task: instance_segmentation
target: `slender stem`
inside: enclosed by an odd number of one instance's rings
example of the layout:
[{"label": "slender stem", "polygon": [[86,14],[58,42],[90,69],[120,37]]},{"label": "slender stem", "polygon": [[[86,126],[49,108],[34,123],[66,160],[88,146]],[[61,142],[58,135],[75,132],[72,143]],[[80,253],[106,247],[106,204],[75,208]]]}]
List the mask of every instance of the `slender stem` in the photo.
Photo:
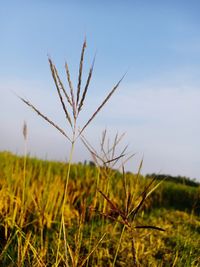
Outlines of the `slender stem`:
[{"label": "slender stem", "polygon": [[66,233],[65,228],[65,223],[64,212],[65,206],[67,199],[67,195],[69,179],[71,167],[73,155],[74,147],[74,142],[72,142],[71,147],[69,160],[68,165],[67,174],[64,191],[62,204],[61,211],[61,221],[59,233],[58,243],[56,259],[56,265],[57,267],[59,251],[60,249],[61,235],[62,229],[63,231],[63,232],[65,248],[66,266],[69,266],[68,262],[67,247]]},{"label": "slender stem", "polygon": [[[92,242],[94,227],[94,221],[92,218],[92,224],[90,232],[89,246],[88,251],[90,251],[92,246]],[[89,259],[90,259],[88,256],[86,267],[90,266],[89,265]]]},{"label": "slender stem", "polygon": [[21,228],[23,224],[23,215],[25,214],[23,214],[25,210],[25,196],[26,180],[26,170],[27,154],[27,143],[25,138],[24,147],[24,154],[23,169],[23,178],[22,193],[22,198],[21,209],[20,224]]},{"label": "slender stem", "polygon": [[133,262],[133,266],[135,267],[139,266],[137,264],[136,254],[135,245],[135,240],[133,236],[132,237],[131,242],[132,248]]},{"label": "slender stem", "polygon": [[112,266],[113,267],[115,266],[116,261],[118,254],[121,243],[125,228],[125,224],[122,229],[119,241],[117,249],[115,255],[114,260]]},{"label": "slender stem", "polygon": [[61,222],[59,232],[58,245],[57,249],[56,262],[55,266],[58,266],[58,257],[60,248],[61,238],[61,233],[63,229],[64,244],[65,248],[65,254],[66,266],[69,267],[67,243],[67,240],[65,226],[65,219],[64,212],[65,206],[67,199],[67,195],[69,180],[73,155],[75,143],[76,125],[76,120],[74,121],[73,134],[73,139],[72,139],[70,152],[68,165],[66,181],[65,182],[64,192],[63,197],[61,211]]},{"label": "slender stem", "polygon": [[98,165],[97,169],[98,173],[97,172],[96,185],[95,191],[94,202],[94,207],[93,207],[95,211],[97,204],[98,194],[98,190],[97,189],[101,188],[99,186],[100,182],[99,184],[100,178],[100,168]]}]

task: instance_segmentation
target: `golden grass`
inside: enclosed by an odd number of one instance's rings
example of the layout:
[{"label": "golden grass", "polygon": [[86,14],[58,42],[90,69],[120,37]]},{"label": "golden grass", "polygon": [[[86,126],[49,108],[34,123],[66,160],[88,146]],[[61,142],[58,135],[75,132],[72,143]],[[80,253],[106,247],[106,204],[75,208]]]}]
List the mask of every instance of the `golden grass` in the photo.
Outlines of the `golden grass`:
[{"label": "golden grass", "polygon": [[[143,208],[140,204],[143,199],[143,193],[150,184],[141,176],[124,173],[125,176],[113,170],[109,177],[104,176],[105,170],[99,174],[100,168],[80,165],[71,165],[70,178],[68,188],[68,197],[64,209],[65,225],[67,232],[68,266],[119,266],[133,266],[133,252],[131,226],[134,231],[134,244],[136,261],[139,266],[166,266],[176,264],[175,266],[198,266],[198,241],[200,222],[197,216],[176,210],[153,210],[149,213],[152,203],[151,194],[143,203]],[[68,168],[65,164],[41,161],[27,158],[26,171],[25,204],[22,208],[22,199],[23,163],[24,159],[5,154],[1,159],[0,200],[0,230],[1,234],[0,253],[0,266],[16,266],[16,263],[23,266],[65,266],[66,264],[64,242],[62,238],[56,263],[56,259],[64,190],[65,186],[65,179]],[[130,211],[135,211],[141,206],[134,219],[133,214],[126,218]],[[154,231],[154,226],[165,229],[165,232]],[[108,195],[105,194],[108,180],[110,185]],[[97,179],[99,179],[98,187],[102,193],[97,192]],[[23,208],[23,219],[20,213]],[[150,185],[149,192],[154,185]]]}]

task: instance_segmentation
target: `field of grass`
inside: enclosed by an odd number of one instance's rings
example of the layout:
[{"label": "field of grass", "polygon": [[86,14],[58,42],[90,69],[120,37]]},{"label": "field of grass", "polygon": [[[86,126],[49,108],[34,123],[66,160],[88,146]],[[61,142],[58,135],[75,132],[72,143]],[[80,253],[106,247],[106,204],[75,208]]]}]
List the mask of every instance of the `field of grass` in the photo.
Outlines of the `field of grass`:
[{"label": "field of grass", "polygon": [[[117,212],[126,208],[126,195],[124,189],[124,180],[131,196],[130,202],[133,208],[137,208],[145,188],[151,179],[137,174],[123,173],[113,170],[100,168],[84,164],[76,164],[71,166],[70,177],[68,187],[68,196],[64,209],[68,262],[69,266],[133,266],[132,238],[134,237],[137,266],[200,266],[200,221],[199,217],[200,205],[200,188],[164,181],[144,201],[135,216],[128,217],[134,231],[132,234],[126,223],[122,222],[123,217]],[[61,220],[62,200],[68,166],[64,163],[44,161],[35,159],[19,157],[7,152],[0,152],[0,159],[0,262],[0,266],[65,266],[65,239],[60,239],[61,244],[58,252],[59,235]],[[165,231],[149,228],[134,228],[136,226],[153,226],[161,228]]]}]

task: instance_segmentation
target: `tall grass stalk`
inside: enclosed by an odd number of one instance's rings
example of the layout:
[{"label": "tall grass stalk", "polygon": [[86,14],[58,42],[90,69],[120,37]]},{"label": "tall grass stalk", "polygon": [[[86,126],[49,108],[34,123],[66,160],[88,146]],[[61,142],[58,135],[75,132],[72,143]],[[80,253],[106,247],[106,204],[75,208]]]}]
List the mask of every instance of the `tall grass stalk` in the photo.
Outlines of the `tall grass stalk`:
[{"label": "tall grass stalk", "polygon": [[23,129],[24,145],[24,155],[23,160],[24,158],[23,163],[23,178],[22,195],[21,211],[20,226],[21,228],[23,225],[23,218],[25,210],[25,199],[26,183],[26,172],[27,156],[27,143],[28,131],[26,122],[24,120]]},{"label": "tall grass stalk", "polygon": [[[27,155],[27,125],[25,121],[24,122],[22,131],[24,140],[24,146],[23,165],[23,176],[21,188],[21,197],[20,212],[19,221],[19,225],[21,228],[22,230],[25,219],[26,206],[25,201],[26,182],[26,173]],[[22,263],[24,259],[25,252],[24,252],[27,248],[27,246],[25,250],[25,243],[23,249],[23,241],[21,236],[19,235],[17,236],[18,248],[18,266],[22,266]],[[15,193],[16,197],[17,197],[17,192]],[[15,223],[15,221],[13,221],[13,226]],[[16,207],[17,209],[17,204]],[[14,215],[13,218],[15,217]]]},{"label": "tall grass stalk", "polygon": [[69,154],[69,158],[67,174],[64,188],[62,205],[61,206],[61,219],[59,232],[58,245],[56,256],[56,261],[55,265],[58,266],[59,261],[59,257],[61,238],[61,233],[63,232],[64,243],[65,251],[65,263],[67,267],[69,266],[68,252],[67,235],[65,227],[65,218],[64,213],[65,205],[67,201],[68,187],[70,175],[71,166],[73,157],[74,147],[77,139],[82,135],[85,130],[90,124],[105,105],[114,93],[119,86],[124,77],[124,76],[120,79],[104,99],[100,105],[96,109],[83,126],[77,128],[77,120],[79,116],[84,105],[84,103],[88,90],[92,76],[95,58],[94,59],[91,66],[87,77],[85,86],[82,89],[82,80],[84,60],[84,56],[86,48],[86,40],[84,40],[81,52],[79,67],[78,78],[78,83],[75,91],[72,83],[69,69],[67,63],[65,63],[65,68],[69,90],[69,94],[63,84],[61,80],[56,67],[50,58],[48,58],[51,72],[62,108],[68,125],[71,130],[71,135],[64,130],[56,123],[47,116],[43,114],[40,110],[27,100],[21,97],[19,97],[22,101],[32,109],[41,117],[60,132],[71,144],[71,149]]},{"label": "tall grass stalk", "polygon": [[68,247],[67,240],[65,225],[65,215],[64,217],[65,206],[67,198],[68,187],[70,174],[71,166],[73,157],[74,147],[75,142],[72,142],[71,147],[69,159],[67,173],[65,185],[64,190],[63,199],[61,209],[61,221],[59,233],[58,244],[56,257],[56,261],[55,266],[59,265],[58,264],[58,258],[60,249],[61,237],[61,233],[63,228],[63,232],[64,240],[65,250],[66,266],[69,266],[68,261],[68,252],[67,245]]}]

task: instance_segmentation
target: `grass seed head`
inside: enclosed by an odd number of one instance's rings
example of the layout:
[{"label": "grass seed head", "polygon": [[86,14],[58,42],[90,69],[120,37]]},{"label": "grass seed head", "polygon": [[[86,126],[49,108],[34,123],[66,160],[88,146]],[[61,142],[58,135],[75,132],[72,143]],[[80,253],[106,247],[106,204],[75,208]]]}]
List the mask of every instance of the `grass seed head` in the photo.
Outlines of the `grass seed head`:
[{"label": "grass seed head", "polygon": [[27,125],[26,121],[24,121],[23,128],[23,134],[24,140],[27,140],[28,130],[27,129]]}]

